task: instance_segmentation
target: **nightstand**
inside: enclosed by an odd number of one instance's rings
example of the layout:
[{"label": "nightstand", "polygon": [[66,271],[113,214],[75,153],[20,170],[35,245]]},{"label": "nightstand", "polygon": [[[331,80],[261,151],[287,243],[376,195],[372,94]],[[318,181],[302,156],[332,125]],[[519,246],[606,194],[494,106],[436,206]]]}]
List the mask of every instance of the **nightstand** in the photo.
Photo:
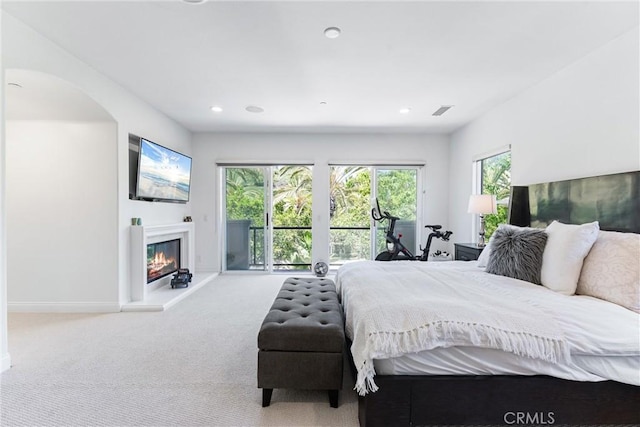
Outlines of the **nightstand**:
[{"label": "nightstand", "polygon": [[470,261],[478,259],[484,248],[485,247],[480,247],[474,243],[455,243],[455,260]]}]

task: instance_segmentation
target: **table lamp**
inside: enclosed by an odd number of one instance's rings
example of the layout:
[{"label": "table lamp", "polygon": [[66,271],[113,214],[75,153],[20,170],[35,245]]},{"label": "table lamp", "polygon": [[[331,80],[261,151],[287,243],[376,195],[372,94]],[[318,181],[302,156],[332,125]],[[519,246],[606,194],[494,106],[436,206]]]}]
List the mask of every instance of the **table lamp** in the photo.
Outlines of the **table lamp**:
[{"label": "table lamp", "polygon": [[476,214],[480,214],[480,225],[478,247],[485,247],[485,222],[484,215],[497,213],[497,204],[495,195],[487,194],[480,194],[478,195],[471,195],[469,199],[468,213]]}]

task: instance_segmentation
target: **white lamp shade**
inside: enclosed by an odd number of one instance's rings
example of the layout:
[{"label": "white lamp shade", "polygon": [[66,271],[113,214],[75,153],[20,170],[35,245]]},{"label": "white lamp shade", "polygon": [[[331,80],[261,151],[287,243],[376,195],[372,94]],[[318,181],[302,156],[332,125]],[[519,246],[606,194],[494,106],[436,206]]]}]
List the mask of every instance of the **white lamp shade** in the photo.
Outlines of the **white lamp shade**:
[{"label": "white lamp shade", "polygon": [[468,212],[469,213],[484,215],[487,214],[493,214],[497,213],[497,203],[495,195],[485,194],[478,195],[471,195],[469,199]]}]

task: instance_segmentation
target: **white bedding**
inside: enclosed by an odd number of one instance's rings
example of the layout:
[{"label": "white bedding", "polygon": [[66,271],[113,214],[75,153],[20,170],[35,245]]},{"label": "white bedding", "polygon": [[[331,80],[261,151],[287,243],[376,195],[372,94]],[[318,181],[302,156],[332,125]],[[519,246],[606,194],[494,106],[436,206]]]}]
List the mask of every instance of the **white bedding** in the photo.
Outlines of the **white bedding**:
[{"label": "white bedding", "polygon": [[[503,296],[515,309],[533,307],[559,329],[571,355],[568,359],[553,361],[519,355],[498,349],[444,344],[411,352],[406,355],[395,354],[382,357],[378,354],[370,354],[377,372],[384,374],[430,374],[434,375],[495,374],[529,375],[540,374],[581,381],[598,381],[608,379],[640,386],[640,316],[632,311],[605,301],[585,296],[566,296],[536,285],[510,278],[487,274],[473,262],[387,262],[363,261],[344,265],[336,276],[336,285],[341,296],[346,315],[346,331],[353,344],[352,348],[366,349],[366,345],[356,342],[354,331],[363,327],[358,316],[358,301],[366,299],[365,292],[383,292],[387,300],[375,311],[384,312],[385,307],[393,306],[393,289],[403,289],[403,285],[394,284],[394,279],[406,274],[416,277],[437,271],[460,276],[460,283],[472,281],[483,293]],[[429,286],[419,282],[412,292],[413,298],[429,300]],[[450,283],[451,292],[454,296],[469,288]]]},{"label": "white bedding", "polygon": [[544,375],[576,381],[596,381],[611,380],[640,386],[640,356],[586,356],[576,355],[571,358],[572,363],[554,364],[537,359],[522,357],[498,350],[469,347],[441,348],[408,354],[394,358],[374,360],[375,372],[380,375],[540,375]]}]

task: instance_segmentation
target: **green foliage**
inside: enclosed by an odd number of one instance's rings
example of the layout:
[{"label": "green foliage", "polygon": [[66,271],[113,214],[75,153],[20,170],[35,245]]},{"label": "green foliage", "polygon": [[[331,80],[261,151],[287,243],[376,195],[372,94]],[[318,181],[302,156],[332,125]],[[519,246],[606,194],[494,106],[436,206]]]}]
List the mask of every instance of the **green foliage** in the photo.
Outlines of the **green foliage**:
[{"label": "green foliage", "polygon": [[416,193],[417,174],[416,169],[393,169],[391,170],[378,170],[377,179],[377,195],[381,208],[390,212],[391,214],[404,220],[416,220],[417,192]]},{"label": "green foliage", "polygon": [[[369,232],[370,222],[371,172],[368,167],[336,166],[330,168],[330,201],[334,208],[330,218],[330,246],[330,262],[334,263],[345,260],[360,259],[370,259],[370,236]],[[352,230],[335,229],[335,227],[363,227],[367,230],[358,229]]]},{"label": "green foliage", "polygon": [[[308,269],[311,263],[312,235],[310,228],[312,220],[312,168],[304,166],[286,166],[277,168],[273,175],[273,227],[309,227],[309,230],[287,229],[275,229],[273,235],[273,254],[274,264],[308,264],[309,266],[292,267],[296,269]],[[289,269],[289,267],[280,265],[279,269]]]},{"label": "green foliage", "polygon": [[498,227],[499,225],[507,222],[507,212],[508,210],[506,206],[501,206],[501,205],[497,207],[497,214],[489,215],[485,215],[485,238],[487,242],[489,238]]},{"label": "green foliage", "polygon": [[244,219],[251,219],[251,226],[262,226],[264,219],[264,177],[260,169],[252,168],[228,168],[226,171],[226,211],[227,219],[231,220]]},{"label": "green foliage", "polygon": [[489,215],[485,215],[485,238],[488,239],[499,225],[507,222],[508,209],[506,205],[499,202],[508,200],[510,193],[511,180],[510,176],[511,162],[511,156],[510,152],[506,152],[483,160],[481,164],[482,168],[482,194],[495,194],[498,201],[497,214]]},{"label": "green foliage", "polygon": [[330,204],[334,208],[330,216],[330,222],[331,226],[369,226],[370,222],[370,172],[369,168],[363,167],[337,166],[330,169]]},{"label": "green foliage", "polygon": [[[312,168],[304,166],[283,166],[275,169],[273,175],[273,254],[274,264],[306,264],[298,267],[279,267],[283,269],[308,269],[311,263],[312,237],[311,229],[312,219]],[[366,229],[346,230],[330,230],[331,262],[351,259],[370,259],[371,168],[359,166],[339,166],[330,168],[330,227],[362,227]],[[252,264],[265,265],[264,234],[262,228],[264,224],[264,176],[261,168],[226,168],[226,209],[227,219],[251,219],[250,252],[256,256]],[[403,219],[416,219],[416,170],[410,169],[379,170],[377,177],[379,199],[382,208]],[[277,227],[295,227],[295,229],[281,229]]]}]

